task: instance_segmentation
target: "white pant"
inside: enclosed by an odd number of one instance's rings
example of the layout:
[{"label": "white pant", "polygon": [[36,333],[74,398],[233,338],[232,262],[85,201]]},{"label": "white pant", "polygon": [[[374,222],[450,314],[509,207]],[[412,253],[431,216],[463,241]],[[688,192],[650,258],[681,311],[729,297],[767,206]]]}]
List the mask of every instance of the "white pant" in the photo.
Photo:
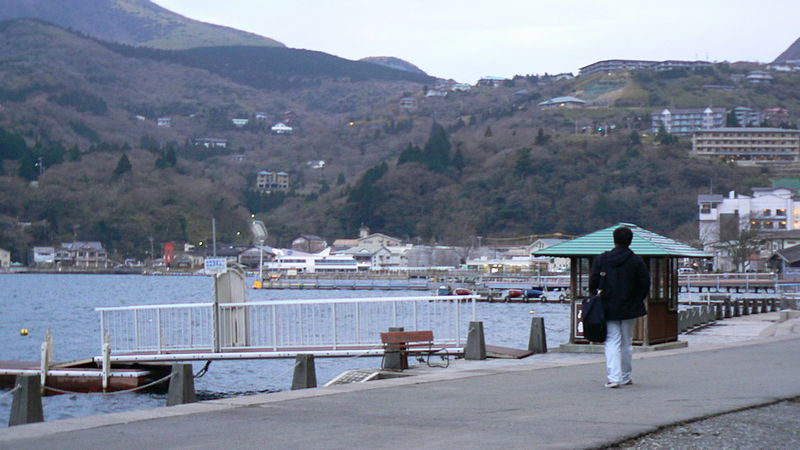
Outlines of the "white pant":
[{"label": "white pant", "polygon": [[605,343],[605,351],[608,382],[617,383],[625,383],[631,381],[632,363],[632,339],[633,329],[636,319],[629,319],[625,320],[613,320],[607,321],[607,337]]}]

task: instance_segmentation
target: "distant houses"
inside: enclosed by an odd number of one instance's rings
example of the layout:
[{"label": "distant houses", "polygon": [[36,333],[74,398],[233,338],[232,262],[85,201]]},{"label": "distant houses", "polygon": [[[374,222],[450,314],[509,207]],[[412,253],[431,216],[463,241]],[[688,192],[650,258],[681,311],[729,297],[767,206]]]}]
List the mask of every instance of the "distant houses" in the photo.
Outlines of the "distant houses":
[{"label": "distant houses", "polygon": [[204,147],[210,149],[223,149],[227,148],[228,142],[226,139],[214,138],[200,138],[192,140],[195,147]]},{"label": "distant houses", "polygon": [[56,247],[42,246],[34,247],[32,250],[31,260],[35,266],[42,267],[66,267],[89,268],[107,268],[110,264],[107,252],[99,241],[74,241],[72,242],[66,242]]},{"label": "distant houses", "polygon": [[172,126],[172,122],[171,118],[167,117],[161,117],[156,119],[157,126],[160,127],[168,128]]},{"label": "distant houses", "polygon": [[660,72],[679,69],[692,70],[710,68],[713,64],[707,61],[683,61],[673,60],[661,61],[639,60],[612,59],[599,61],[580,68],[579,75],[584,76],[596,73],[606,73],[637,70],[648,70]]},{"label": "distant houses", "polygon": [[659,132],[662,128],[668,133],[680,136],[689,136],[696,131],[706,129],[723,127],[725,125],[726,115],[726,108],[708,107],[707,108],[677,109],[672,109],[666,108],[662,110],[653,111],[651,115],[651,129],[654,134]]},{"label": "distant houses", "polygon": [[399,100],[399,107],[403,109],[414,109],[418,107],[418,103],[419,103],[417,99],[412,97],[404,97]]}]

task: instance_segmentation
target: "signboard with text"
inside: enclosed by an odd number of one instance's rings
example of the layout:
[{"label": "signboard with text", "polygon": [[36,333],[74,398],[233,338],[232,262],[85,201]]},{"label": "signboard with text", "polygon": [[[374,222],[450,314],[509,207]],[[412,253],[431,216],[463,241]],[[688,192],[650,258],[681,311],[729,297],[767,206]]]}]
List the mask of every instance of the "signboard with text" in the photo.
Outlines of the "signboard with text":
[{"label": "signboard with text", "polygon": [[224,273],[227,269],[227,262],[225,258],[206,258],[204,265],[205,273],[209,275],[214,275]]}]

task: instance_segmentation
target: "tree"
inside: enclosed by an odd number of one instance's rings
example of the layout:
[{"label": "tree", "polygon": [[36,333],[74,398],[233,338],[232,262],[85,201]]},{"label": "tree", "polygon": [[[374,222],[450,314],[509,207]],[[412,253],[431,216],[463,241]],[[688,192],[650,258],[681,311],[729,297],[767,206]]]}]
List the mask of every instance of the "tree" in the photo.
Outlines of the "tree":
[{"label": "tree", "polygon": [[490,126],[487,126],[486,131],[485,129],[484,137],[492,137],[493,135],[493,134],[492,130]]},{"label": "tree", "polygon": [[424,148],[424,161],[429,169],[433,171],[445,171],[450,164],[450,152],[451,146],[445,130],[440,124],[434,122],[430,134],[429,138]]},{"label": "tree", "polygon": [[544,145],[548,143],[550,139],[550,135],[545,135],[543,129],[539,128],[534,142],[536,146],[537,145]]},{"label": "tree", "polygon": [[80,161],[81,159],[81,154],[80,150],[77,145],[74,145],[70,148],[68,156],[69,161],[74,161],[72,162]]},{"label": "tree", "polygon": [[632,130],[628,137],[628,141],[631,146],[637,146],[641,145],[641,140],[638,132]]},{"label": "tree", "polygon": [[726,127],[740,127],[741,125],[738,120],[737,116],[736,118],[735,110],[732,110],[727,114],[726,119]]},{"label": "tree", "polygon": [[339,186],[344,185],[346,181],[344,173],[340,172],[340,173],[337,178],[336,185]]},{"label": "tree", "polygon": [[25,179],[30,181],[34,180],[38,177],[39,171],[38,164],[38,160],[30,150],[26,150],[20,159],[20,163],[18,173],[19,176]]},{"label": "tree", "polygon": [[132,170],[132,166],[127,156],[127,154],[123,153],[118,162],[116,167],[113,172],[114,175],[121,175]]},{"label": "tree", "polygon": [[762,247],[764,240],[760,238],[758,228],[747,226],[738,232],[736,239],[723,243],[723,247],[727,250],[733,264],[737,271],[742,272],[749,270],[749,262],[752,255],[757,253]]}]

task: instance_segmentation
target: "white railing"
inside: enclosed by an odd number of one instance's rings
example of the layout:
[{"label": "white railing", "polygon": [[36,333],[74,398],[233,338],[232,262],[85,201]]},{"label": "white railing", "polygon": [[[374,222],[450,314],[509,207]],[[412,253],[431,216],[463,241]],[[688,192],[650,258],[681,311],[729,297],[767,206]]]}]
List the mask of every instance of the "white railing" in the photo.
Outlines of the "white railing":
[{"label": "white railing", "polygon": [[400,297],[280,301],[219,304],[207,303],[95,308],[100,314],[101,339],[107,335],[113,354],[156,354],[248,352],[277,353],[331,350],[353,350],[380,347],[380,332],[387,331],[389,327],[403,327],[407,330],[433,330],[436,344],[457,347],[465,345],[469,321],[476,321],[476,296],[428,296],[424,297]]}]

